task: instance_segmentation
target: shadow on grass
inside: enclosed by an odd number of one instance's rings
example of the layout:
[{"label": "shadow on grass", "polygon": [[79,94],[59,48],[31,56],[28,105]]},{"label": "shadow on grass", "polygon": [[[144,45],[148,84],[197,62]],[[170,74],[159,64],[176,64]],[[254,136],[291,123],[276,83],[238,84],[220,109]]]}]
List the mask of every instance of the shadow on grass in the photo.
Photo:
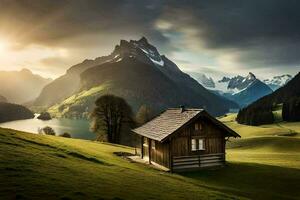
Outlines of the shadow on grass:
[{"label": "shadow on grass", "polygon": [[218,189],[224,191],[255,199],[297,199],[300,195],[300,187],[299,183],[300,179],[300,169],[289,168],[258,164],[248,163],[228,163],[225,167],[212,170],[206,169],[198,171],[179,173],[183,176],[191,179],[200,184],[205,184]]},{"label": "shadow on grass", "polygon": [[109,164],[100,160],[97,159],[93,157],[88,157],[82,154],[75,152],[67,152],[68,155],[73,157],[88,161],[95,163],[104,165],[108,165],[111,166],[111,164]]},{"label": "shadow on grass", "polygon": [[[20,141],[31,144],[32,145],[36,145],[40,147],[44,147],[49,148],[53,151],[54,149],[55,153],[52,155],[56,155],[54,156],[62,158],[67,158],[67,156],[66,155],[83,160],[99,164],[111,166],[111,164],[107,163],[96,158],[87,156],[81,153],[72,151],[69,151],[65,149],[48,144],[46,144],[32,140],[27,139],[13,136],[14,138]],[[10,143],[6,142],[7,145],[12,145],[25,147],[30,145],[23,145],[16,143]],[[0,142],[4,143],[1,141],[0,141]],[[31,148],[33,147],[31,146],[30,146]]]}]

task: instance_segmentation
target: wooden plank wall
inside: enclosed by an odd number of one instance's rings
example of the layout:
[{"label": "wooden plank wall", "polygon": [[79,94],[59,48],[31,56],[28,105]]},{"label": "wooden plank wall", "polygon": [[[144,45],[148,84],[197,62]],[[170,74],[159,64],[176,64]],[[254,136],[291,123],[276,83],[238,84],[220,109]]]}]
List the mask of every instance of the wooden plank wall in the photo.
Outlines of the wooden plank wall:
[{"label": "wooden plank wall", "polygon": [[[198,155],[217,153],[225,153],[224,144],[225,140],[221,130],[217,127],[211,122],[205,119],[200,119],[195,123],[201,123],[202,125],[202,129],[200,130],[195,130],[195,125],[194,123],[189,126],[176,135],[175,134],[172,138],[172,155],[175,156]],[[193,138],[200,139],[204,139],[205,150],[203,150],[191,151],[191,139]]]},{"label": "wooden plank wall", "polygon": [[155,141],[155,149],[151,148],[151,161],[155,162],[156,163],[166,167],[170,167],[169,148],[169,143],[162,143]]},{"label": "wooden plank wall", "polygon": [[213,167],[220,166],[224,165],[225,162],[223,153],[220,153],[216,154],[197,155],[187,156],[181,156],[173,157],[173,168],[172,166],[173,171],[193,170],[196,169],[208,167]]}]

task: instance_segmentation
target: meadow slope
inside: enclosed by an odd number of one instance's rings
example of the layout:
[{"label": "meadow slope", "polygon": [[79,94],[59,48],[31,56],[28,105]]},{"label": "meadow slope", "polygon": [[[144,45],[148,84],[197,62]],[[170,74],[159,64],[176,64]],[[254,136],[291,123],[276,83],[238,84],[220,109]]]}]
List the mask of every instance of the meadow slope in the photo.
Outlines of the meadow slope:
[{"label": "meadow slope", "polygon": [[238,124],[235,120],[236,114],[230,114],[225,117],[220,118],[221,121],[234,130],[239,133],[243,137],[240,139],[230,139],[227,143],[227,153],[228,157],[231,161],[246,162],[265,164],[275,166],[287,167],[291,168],[300,169],[300,122],[295,122],[291,123],[283,122],[265,125],[257,126],[251,126]]},{"label": "meadow slope", "polygon": [[[124,152],[133,153],[134,149],[122,146],[75,139],[70,139],[52,136],[44,136],[4,129],[0,129],[0,172],[1,176],[0,189],[0,199],[38,199],[42,198],[47,199],[299,199],[300,193],[299,181],[300,177],[299,150],[299,138],[294,136],[290,142],[290,137],[264,135],[263,133],[252,131],[253,135],[260,135],[251,137],[249,133],[239,132],[244,138],[230,142],[227,154],[227,166],[219,169],[177,174],[172,174],[154,169],[142,164],[133,163],[121,157],[116,156],[113,152]],[[275,140],[268,146],[262,143],[247,141],[255,138],[262,139],[267,138],[267,143],[271,142],[268,138],[273,139],[278,138],[280,142]],[[234,123],[229,120],[225,123],[233,127]],[[287,143],[286,147],[281,145]],[[282,153],[282,148],[286,150]],[[223,121],[228,120],[224,117]],[[234,128],[239,129],[238,125]]]}]

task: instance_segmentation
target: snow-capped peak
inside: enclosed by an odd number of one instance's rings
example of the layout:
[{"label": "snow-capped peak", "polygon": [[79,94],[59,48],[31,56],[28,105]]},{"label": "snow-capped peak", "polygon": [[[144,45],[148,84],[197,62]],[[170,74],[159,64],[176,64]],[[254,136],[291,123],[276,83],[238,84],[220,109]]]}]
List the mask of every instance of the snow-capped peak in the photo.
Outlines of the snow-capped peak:
[{"label": "snow-capped peak", "polygon": [[162,57],[158,51],[153,45],[149,44],[147,38],[143,37],[139,40],[130,40],[129,42],[125,40],[121,40],[120,45],[117,45],[114,50],[113,55],[117,55],[118,54],[122,57],[133,57],[143,62],[155,64],[155,65],[160,67],[164,66],[164,61]]},{"label": "snow-capped peak", "polygon": [[228,93],[235,94],[245,89],[250,85],[256,80],[257,80],[256,76],[253,73],[249,72],[249,74],[245,77],[239,75],[231,78],[227,77],[224,77],[220,80],[216,82],[215,86],[215,90],[221,91],[224,93]]},{"label": "snow-capped peak", "polygon": [[213,89],[215,88],[215,84],[212,78],[213,77],[209,77],[202,73],[190,72],[190,73],[188,72],[191,76],[192,77],[196,80],[203,86],[208,89]]},{"label": "snow-capped peak", "polygon": [[275,90],[283,86],[292,79],[292,76],[288,74],[283,74],[285,75],[277,76],[272,77],[274,78],[269,79],[265,79],[263,82],[267,84],[272,90]]},{"label": "snow-capped peak", "polygon": [[249,72],[248,76],[247,74],[246,80],[255,80],[256,78],[256,76],[251,72]]}]

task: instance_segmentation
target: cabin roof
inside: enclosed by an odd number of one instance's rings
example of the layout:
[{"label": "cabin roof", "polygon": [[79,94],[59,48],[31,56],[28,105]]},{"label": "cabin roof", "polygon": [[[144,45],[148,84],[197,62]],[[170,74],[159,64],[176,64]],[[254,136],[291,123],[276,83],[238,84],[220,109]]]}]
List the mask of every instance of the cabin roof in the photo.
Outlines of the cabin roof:
[{"label": "cabin roof", "polygon": [[195,109],[169,108],[164,112],[150,121],[140,127],[132,130],[137,134],[144,136],[148,138],[162,142],[172,134],[184,126],[188,124],[194,119],[201,115],[205,116],[211,120],[215,124],[226,131],[226,136],[240,137],[240,135],[235,132],[219,121],[213,117],[210,116],[205,110],[201,109]]}]

